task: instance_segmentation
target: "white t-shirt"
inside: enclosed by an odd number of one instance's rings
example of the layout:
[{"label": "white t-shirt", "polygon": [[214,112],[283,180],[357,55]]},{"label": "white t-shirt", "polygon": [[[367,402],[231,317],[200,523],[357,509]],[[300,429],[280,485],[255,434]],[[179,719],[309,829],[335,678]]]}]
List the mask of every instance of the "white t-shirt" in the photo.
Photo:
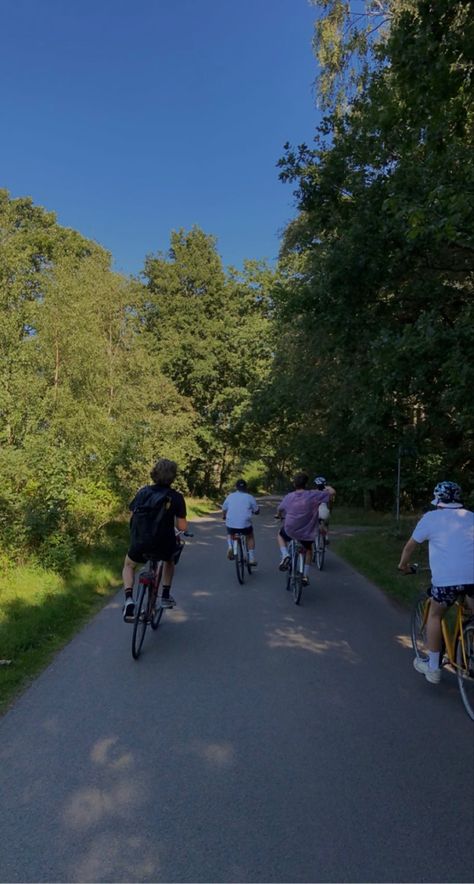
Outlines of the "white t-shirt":
[{"label": "white t-shirt", "polygon": [[432,580],[433,586],[451,586],[467,584],[474,584],[474,513],[461,508],[439,508],[424,515],[418,523],[411,537],[418,543],[429,540],[429,562],[432,574]]},{"label": "white t-shirt", "polygon": [[222,508],[226,515],[226,523],[227,527],[238,529],[248,527],[252,524],[252,514],[257,513],[259,508],[255,498],[251,495],[242,491],[235,491],[228,495],[223,504]]}]

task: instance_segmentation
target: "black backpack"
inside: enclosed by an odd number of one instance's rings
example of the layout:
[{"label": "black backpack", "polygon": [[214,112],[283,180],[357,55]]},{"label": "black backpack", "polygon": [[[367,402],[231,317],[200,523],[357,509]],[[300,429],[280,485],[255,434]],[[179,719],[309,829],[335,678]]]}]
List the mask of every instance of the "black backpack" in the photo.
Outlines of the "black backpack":
[{"label": "black backpack", "polygon": [[130,525],[130,533],[131,547],[147,552],[153,552],[158,546],[163,535],[163,528],[162,521],[165,514],[171,507],[171,497],[167,491],[157,491],[150,488],[145,488],[132,515]]}]

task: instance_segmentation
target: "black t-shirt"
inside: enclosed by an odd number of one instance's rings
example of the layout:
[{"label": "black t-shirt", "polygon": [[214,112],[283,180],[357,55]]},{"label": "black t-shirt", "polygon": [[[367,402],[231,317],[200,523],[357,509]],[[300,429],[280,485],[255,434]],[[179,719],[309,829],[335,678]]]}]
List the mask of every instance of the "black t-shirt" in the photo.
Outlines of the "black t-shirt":
[{"label": "black t-shirt", "polygon": [[137,493],[129,505],[129,509],[133,512],[143,503],[145,502],[151,491],[158,493],[165,492],[171,501],[169,509],[166,510],[162,522],[164,533],[169,531],[174,533],[175,518],[186,518],[186,505],[184,497],[181,493],[170,487],[156,484],[150,484],[141,488]]}]

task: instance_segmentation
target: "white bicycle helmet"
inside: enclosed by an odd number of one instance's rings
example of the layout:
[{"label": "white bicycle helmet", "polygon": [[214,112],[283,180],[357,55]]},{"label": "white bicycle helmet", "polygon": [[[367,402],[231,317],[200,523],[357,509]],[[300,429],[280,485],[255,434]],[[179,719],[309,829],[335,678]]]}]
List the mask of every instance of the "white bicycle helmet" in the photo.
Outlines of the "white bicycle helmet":
[{"label": "white bicycle helmet", "polygon": [[324,488],[325,487],[327,483],[325,478],[321,476],[314,478],[314,484],[318,487]]}]

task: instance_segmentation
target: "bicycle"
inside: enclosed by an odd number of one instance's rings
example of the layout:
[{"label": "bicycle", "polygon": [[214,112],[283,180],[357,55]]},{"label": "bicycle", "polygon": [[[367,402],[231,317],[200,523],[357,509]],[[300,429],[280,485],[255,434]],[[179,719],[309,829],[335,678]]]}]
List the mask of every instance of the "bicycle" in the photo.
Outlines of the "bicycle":
[{"label": "bicycle", "polygon": [[[163,615],[164,609],[161,604],[157,604],[158,600],[158,593],[163,571],[164,562],[152,557],[147,563],[146,567],[139,572],[138,579],[138,591],[133,622],[132,643],[132,655],[135,660],[139,659],[148,625],[155,631],[158,629]],[[174,563],[178,562],[185,544],[183,537],[193,537],[189,532],[175,532],[180,541],[179,546],[174,555]]]},{"label": "bicycle", "polygon": [[326,532],[321,529],[322,520],[319,520],[318,529],[313,545],[312,552],[312,562],[316,564],[319,570],[322,571],[324,566],[325,555],[327,543]]},{"label": "bicycle", "polygon": [[[461,697],[468,716],[474,721],[474,618],[471,612],[466,608],[463,596],[452,605],[455,610],[454,621],[450,623],[447,619],[449,613],[441,620],[442,638],[442,647],[440,653],[440,668],[448,667],[456,674]],[[431,587],[430,587],[418,597],[414,605],[411,620],[411,635],[413,650],[419,659],[426,660],[428,655],[426,639],[426,628],[431,599]],[[417,565],[412,565],[409,573],[416,573],[420,570]]]},{"label": "bicycle", "polygon": [[245,534],[235,531],[233,535],[233,552],[236,565],[236,571],[239,584],[243,585],[245,581],[245,570],[247,569],[249,576],[252,572],[252,566],[249,560],[247,541],[247,537]]},{"label": "bicycle", "polygon": [[292,539],[288,544],[289,563],[288,568],[287,582],[286,589],[292,591],[294,603],[299,606],[301,600],[303,584],[305,559],[306,555],[306,549],[300,541]]}]

